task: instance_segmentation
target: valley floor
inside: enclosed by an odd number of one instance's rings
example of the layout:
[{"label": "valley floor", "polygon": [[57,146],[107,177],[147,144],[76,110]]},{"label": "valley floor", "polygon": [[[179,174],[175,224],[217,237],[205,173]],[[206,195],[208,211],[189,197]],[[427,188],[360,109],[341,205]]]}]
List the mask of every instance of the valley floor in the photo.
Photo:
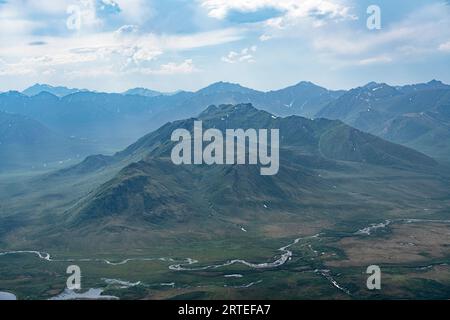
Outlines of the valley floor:
[{"label": "valley floor", "polygon": [[[318,234],[304,235],[295,239],[272,238],[242,246],[236,238],[236,243],[206,243],[200,248],[169,248],[126,255],[113,254],[109,258],[106,253],[96,256],[69,255],[61,252],[55,255],[43,252],[0,252],[0,290],[13,293],[20,299],[115,299],[290,299],[450,299],[450,220],[428,219],[394,219],[368,225],[358,229],[343,231],[323,230]],[[82,289],[79,293],[65,290],[67,265],[79,265],[82,271]],[[374,264],[381,267],[382,290],[368,290],[366,268]],[[231,249],[218,252],[219,248]]]}]

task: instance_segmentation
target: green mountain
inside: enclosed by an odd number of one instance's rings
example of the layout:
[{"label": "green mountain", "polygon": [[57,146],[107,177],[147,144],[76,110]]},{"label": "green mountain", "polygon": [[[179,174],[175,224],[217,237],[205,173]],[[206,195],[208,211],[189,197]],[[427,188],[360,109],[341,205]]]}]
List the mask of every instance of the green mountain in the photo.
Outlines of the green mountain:
[{"label": "green mountain", "polygon": [[[168,123],[113,156],[91,156],[78,165],[34,179],[28,186],[32,192],[20,192],[11,197],[17,205],[18,198],[23,204],[13,210],[25,214],[32,209],[35,217],[39,216],[44,225],[33,225],[31,232],[39,234],[36,241],[42,245],[51,245],[54,236],[63,239],[56,246],[70,245],[65,240],[76,239],[76,246],[95,247],[95,243],[101,243],[111,250],[144,242],[153,243],[163,240],[172,241],[178,237],[188,236],[187,230],[191,230],[191,236],[206,237],[220,225],[224,227],[228,236],[241,231],[235,227],[239,222],[265,228],[277,217],[300,220],[316,215],[318,219],[340,220],[349,216],[365,216],[377,206],[385,211],[397,210],[410,201],[415,202],[431,193],[437,194],[446,192],[434,174],[442,174],[442,168],[432,159],[416,151],[386,141],[348,126],[339,121],[322,119],[312,120],[296,116],[280,118],[247,104],[211,106],[197,117]],[[204,128],[224,129],[229,128],[276,128],[280,130],[280,172],[274,176],[260,176],[259,166],[233,165],[205,166],[188,165],[176,166],[170,161],[170,153],[174,143],[169,140],[174,129],[182,128],[191,130],[195,119],[202,120]],[[47,198],[50,193],[54,200],[42,208],[33,204],[40,199]],[[342,213],[335,217],[329,217],[329,210]],[[44,221],[52,220],[51,228]],[[430,181],[422,186],[418,181]]]}]

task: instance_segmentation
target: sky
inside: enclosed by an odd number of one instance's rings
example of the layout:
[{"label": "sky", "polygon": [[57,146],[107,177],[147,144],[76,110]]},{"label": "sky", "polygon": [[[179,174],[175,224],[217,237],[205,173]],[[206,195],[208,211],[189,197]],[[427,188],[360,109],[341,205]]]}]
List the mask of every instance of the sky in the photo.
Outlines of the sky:
[{"label": "sky", "polygon": [[[345,89],[363,85],[371,81],[384,82],[394,85],[424,82],[437,79],[450,84],[450,1],[438,0],[161,0],[0,0],[0,91],[21,90],[36,83],[42,83],[109,92],[121,92],[133,87],[142,87],[167,92],[182,90],[195,91],[216,81],[227,81],[260,90],[275,90],[303,81],[310,81],[331,89]],[[380,28],[368,28],[367,20],[373,21],[373,11],[367,9],[374,4],[380,9]]]}]

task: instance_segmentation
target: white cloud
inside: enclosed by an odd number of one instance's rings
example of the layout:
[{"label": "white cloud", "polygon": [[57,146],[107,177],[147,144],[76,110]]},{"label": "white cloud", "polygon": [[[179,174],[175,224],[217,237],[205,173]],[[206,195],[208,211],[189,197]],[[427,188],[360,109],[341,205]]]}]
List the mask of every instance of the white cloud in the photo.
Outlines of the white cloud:
[{"label": "white cloud", "polygon": [[194,65],[192,59],[188,59],[183,62],[179,64],[174,63],[170,63],[161,65],[160,70],[156,73],[161,74],[166,74],[164,75],[173,74],[186,74],[198,71],[198,70]]},{"label": "white cloud", "polygon": [[55,70],[56,67],[63,67],[93,62],[97,60],[97,55],[92,53],[81,54],[71,53],[64,53],[66,54],[46,55],[29,57],[23,58],[17,62],[7,63],[4,60],[0,67],[0,75],[36,75],[44,73],[44,72],[48,74],[49,70]]},{"label": "white cloud", "polygon": [[152,19],[154,15],[154,12],[151,6],[152,1],[144,0],[114,0],[120,7],[121,11],[119,15],[126,21],[133,24],[140,24],[144,22]]},{"label": "white cloud", "polygon": [[145,48],[137,48],[135,52],[132,57],[135,62],[138,63],[144,61],[151,61],[155,59],[157,57],[163,54],[163,52],[159,50],[156,50],[143,47]]},{"label": "white cloud", "polygon": [[[56,30],[65,24],[70,30],[84,30],[88,31],[97,30],[105,25],[105,19],[112,15],[121,14],[124,19],[127,17],[127,11],[122,10],[117,1],[113,0],[42,0],[38,1],[32,0],[17,0],[15,1],[7,1],[1,4],[0,17],[0,26],[9,32],[13,34],[21,34],[21,30],[25,29],[29,33],[36,30],[39,27],[50,27]],[[136,1],[130,0],[128,2],[127,8]],[[145,5],[141,9],[141,13],[146,12]]]},{"label": "white cloud", "polygon": [[250,62],[255,62],[253,54],[257,51],[257,47],[256,46],[252,46],[252,47],[242,49],[240,52],[232,51],[229,52],[228,55],[221,58],[222,61],[228,63],[232,64],[240,62],[247,62],[252,63]]},{"label": "white cloud", "polygon": [[392,62],[392,58],[388,56],[384,55],[380,56],[377,56],[364,59],[363,59],[359,61],[358,62],[359,65],[364,65],[362,66],[377,64],[389,63]]},{"label": "white cloud", "polygon": [[123,36],[137,34],[139,31],[139,27],[136,25],[124,25],[114,32],[118,36]]},{"label": "white cloud", "polygon": [[[61,73],[82,74],[84,68],[88,71],[94,69],[100,70],[97,74],[109,72],[110,65],[118,74],[134,68],[148,68],[148,64],[165,54],[170,55],[181,51],[218,45],[241,39],[243,35],[237,29],[228,29],[190,34],[174,35],[161,35],[137,32],[137,27],[133,25],[124,25],[117,31],[82,34],[75,34],[68,37],[21,35],[13,41],[16,45],[12,46],[6,42],[0,42],[0,56],[6,62],[0,66],[0,75],[18,75],[31,74],[38,75],[50,69],[55,69]],[[154,74],[185,73],[195,71],[192,61],[185,57],[186,61],[179,64],[173,63],[162,65],[161,69],[149,70]],[[44,44],[40,46],[30,46],[29,44],[38,41]]]},{"label": "white cloud", "polygon": [[9,2],[1,4],[0,15],[0,29],[2,33],[2,42],[12,38],[15,36],[19,37],[30,33],[34,30],[44,25],[43,22],[34,20],[27,17],[23,14],[20,7],[15,3],[13,4]]},{"label": "white cloud", "polygon": [[208,16],[218,19],[225,19],[231,11],[236,11],[245,13],[252,12],[256,12],[263,9],[272,8],[282,13],[282,16],[268,20],[268,25],[279,28],[283,28],[289,25],[296,24],[297,21],[308,17],[312,17],[322,21],[326,19],[336,20],[355,19],[356,17],[350,13],[350,7],[342,5],[342,1],[330,0],[241,0],[200,0],[202,6],[208,10]]},{"label": "white cloud", "polygon": [[387,63],[395,61],[405,61],[409,59],[424,59],[441,50],[445,51],[446,43],[450,36],[450,27],[449,10],[441,4],[432,4],[410,14],[404,19],[383,27],[380,31],[373,32],[364,29],[338,28],[333,29],[327,28],[309,35],[304,34],[302,38],[310,42],[315,53],[330,60],[336,65],[345,66],[354,64],[361,65]]},{"label": "white cloud", "polygon": [[111,66],[101,66],[97,67],[85,68],[77,70],[76,69],[65,72],[64,75],[70,79],[81,78],[85,78],[87,77],[92,78],[103,77],[107,76],[110,77],[115,76],[117,75],[117,71]]},{"label": "white cloud", "polygon": [[273,38],[273,36],[266,34],[264,34],[260,36],[259,39],[262,43],[263,42],[267,41]]},{"label": "white cloud", "polygon": [[8,76],[23,75],[27,75],[35,73],[35,69],[30,67],[26,68],[26,67],[15,64],[8,64],[4,62],[0,64],[0,76]]},{"label": "white cloud", "polygon": [[64,13],[69,5],[76,4],[78,0],[60,0],[56,1],[52,0],[42,0],[38,1],[32,0],[23,0],[21,1],[10,1],[10,4],[22,9],[22,12],[26,13],[29,12],[38,12],[42,14],[49,15],[54,15]]},{"label": "white cloud", "polygon": [[443,43],[439,45],[439,50],[442,51],[446,52],[450,52],[450,41]]},{"label": "white cloud", "polygon": [[236,41],[244,38],[245,34],[245,30],[239,29],[229,28],[227,29],[223,29],[205,32],[201,32],[192,34],[182,35],[175,35],[161,36],[160,41],[162,46],[168,49],[175,50],[185,50],[213,46]]},{"label": "white cloud", "polygon": [[129,72],[134,73],[139,73],[147,75],[171,75],[190,74],[195,72],[199,72],[200,70],[196,68],[194,64],[192,59],[187,59],[180,63],[171,62],[166,64],[162,64],[158,69],[146,68],[138,68],[130,70]]}]

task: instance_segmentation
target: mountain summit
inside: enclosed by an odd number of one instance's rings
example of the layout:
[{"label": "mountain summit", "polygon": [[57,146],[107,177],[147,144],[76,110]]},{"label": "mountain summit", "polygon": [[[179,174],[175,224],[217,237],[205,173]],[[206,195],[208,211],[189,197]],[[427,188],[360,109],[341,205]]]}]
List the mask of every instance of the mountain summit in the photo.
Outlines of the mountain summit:
[{"label": "mountain summit", "polygon": [[36,84],[24,90],[22,93],[28,96],[34,96],[39,94],[43,92],[47,92],[59,97],[61,97],[78,92],[86,91],[88,90],[82,89],[73,89],[61,86],[59,86],[55,87],[47,84]]},{"label": "mountain summit", "polygon": [[204,88],[197,91],[197,93],[206,95],[222,93],[235,93],[248,94],[257,93],[258,91],[241,86],[240,84],[220,81],[212,84]]}]

